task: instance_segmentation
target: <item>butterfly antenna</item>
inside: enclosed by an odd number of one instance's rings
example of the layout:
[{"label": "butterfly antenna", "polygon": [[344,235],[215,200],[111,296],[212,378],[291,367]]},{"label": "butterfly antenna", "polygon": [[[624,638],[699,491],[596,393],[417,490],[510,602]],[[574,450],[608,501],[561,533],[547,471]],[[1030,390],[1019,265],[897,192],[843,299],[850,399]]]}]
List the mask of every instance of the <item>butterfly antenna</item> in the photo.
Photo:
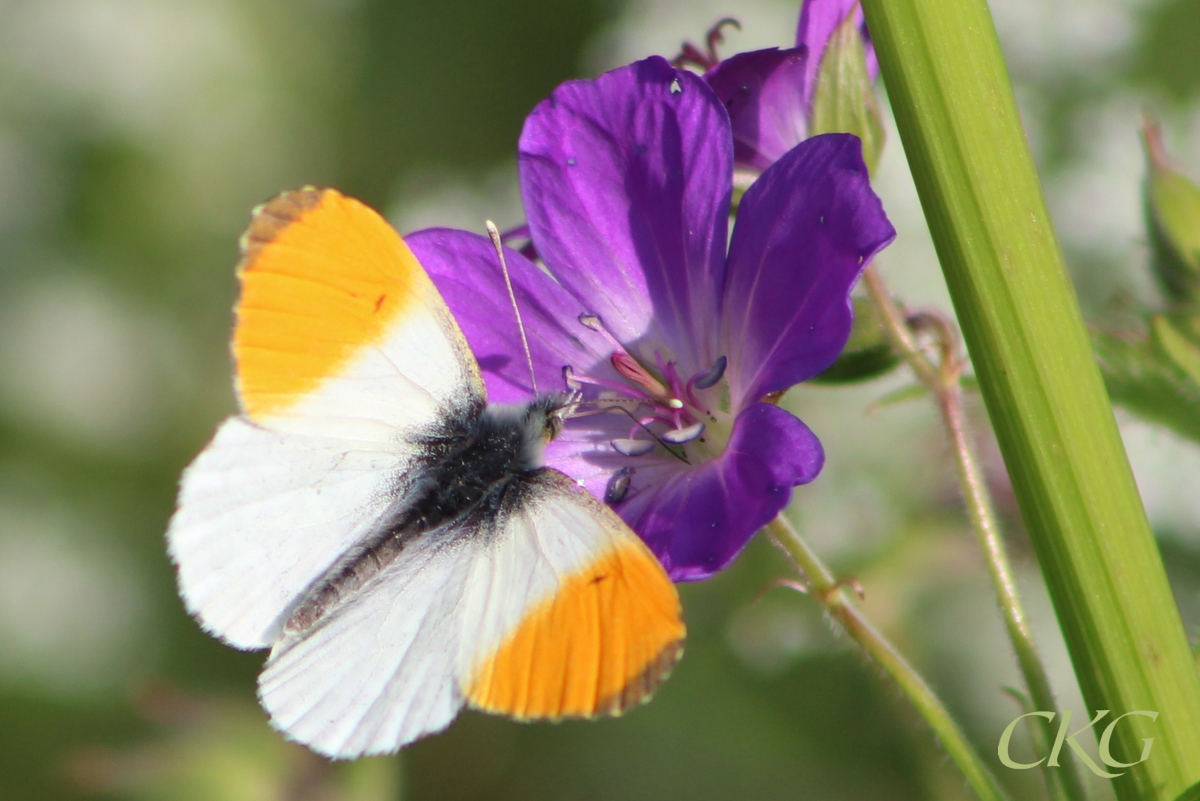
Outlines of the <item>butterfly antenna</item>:
[{"label": "butterfly antenna", "polygon": [[522,344],[529,369],[533,393],[539,395],[537,386],[535,372],[524,326],[516,299],[515,294],[503,252],[503,247],[499,231],[492,221],[486,219],[485,224],[489,235],[498,257],[511,303],[519,330]]}]

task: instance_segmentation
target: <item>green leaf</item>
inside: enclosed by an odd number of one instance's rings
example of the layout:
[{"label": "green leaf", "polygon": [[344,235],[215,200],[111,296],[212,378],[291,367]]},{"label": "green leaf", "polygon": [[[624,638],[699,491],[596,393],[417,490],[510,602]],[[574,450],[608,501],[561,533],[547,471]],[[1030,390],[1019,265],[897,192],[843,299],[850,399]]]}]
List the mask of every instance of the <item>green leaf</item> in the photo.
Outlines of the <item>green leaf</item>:
[{"label": "green leaf", "polygon": [[890,345],[873,304],[864,298],[853,298],[855,316],[850,336],[837,360],[829,368],[809,381],[821,384],[843,384],[869,380],[883,375],[894,369],[901,362],[901,357]]},{"label": "green leaf", "polygon": [[1175,801],[1200,801],[1200,783],[1197,783],[1173,800]]},{"label": "green leaf", "polygon": [[1147,120],[1143,129],[1148,171],[1144,187],[1144,201],[1155,272],[1170,299],[1179,304],[1200,305],[1200,188],[1172,166],[1162,141],[1161,129],[1155,121]]},{"label": "green leaf", "polygon": [[1096,329],[1091,332],[1097,359],[1112,401],[1144,419],[1163,425],[1188,438],[1200,443],[1200,385],[1174,360],[1144,334],[1139,332],[1111,332]]},{"label": "green leaf", "polygon": [[862,38],[855,20],[855,14],[851,13],[832,34],[825,49],[819,68],[810,124],[810,134],[835,133],[852,133],[862,140],[863,158],[870,172],[874,173],[886,139],[881,114],[867,67]]}]

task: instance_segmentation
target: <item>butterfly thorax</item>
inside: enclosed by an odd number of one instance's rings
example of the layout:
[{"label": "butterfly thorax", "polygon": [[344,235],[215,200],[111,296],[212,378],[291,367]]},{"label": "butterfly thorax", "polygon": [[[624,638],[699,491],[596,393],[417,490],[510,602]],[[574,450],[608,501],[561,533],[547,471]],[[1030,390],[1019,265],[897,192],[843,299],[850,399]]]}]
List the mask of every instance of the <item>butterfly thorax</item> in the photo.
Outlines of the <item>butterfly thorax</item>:
[{"label": "butterfly thorax", "polygon": [[491,405],[474,415],[458,416],[422,444],[425,451],[417,485],[409,496],[414,499],[397,522],[399,528],[421,531],[430,530],[467,514],[493,511],[511,485],[522,477],[541,468],[543,445],[557,432],[555,412],[562,403],[549,395],[524,405]]},{"label": "butterfly thorax", "polygon": [[542,470],[542,447],[560,431],[562,400],[556,396],[544,396],[524,405],[489,405],[465,414],[448,414],[440,426],[418,442],[422,452],[416,469],[408,471],[409,481],[397,490],[392,512],[383,516],[384,523],[360,546],[351,550],[305,593],[303,600],[288,615],[284,631],[297,634],[310,628],[342,600],[362,587],[397,558],[407,543],[420,536],[436,536],[461,529],[453,524],[467,517],[493,521],[523,484],[522,480]]}]

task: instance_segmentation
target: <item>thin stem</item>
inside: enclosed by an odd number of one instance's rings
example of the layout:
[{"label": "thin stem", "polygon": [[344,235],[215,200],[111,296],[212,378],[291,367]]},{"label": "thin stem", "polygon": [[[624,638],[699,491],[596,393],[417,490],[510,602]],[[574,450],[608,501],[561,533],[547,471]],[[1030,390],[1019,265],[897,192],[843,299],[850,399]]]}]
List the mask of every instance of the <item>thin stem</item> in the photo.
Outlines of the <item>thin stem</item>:
[{"label": "thin stem", "polygon": [[886,335],[894,348],[902,354],[921,382],[927,387],[937,381],[937,371],[935,366],[925,357],[907,324],[903,313],[893,300],[875,265],[870,263],[865,269],[862,278],[862,282],[880,318]]},{"label": "thin stem", "polygon": [[[984,475],[967,430],[963,412],[960,379],[962,362],[959,357],[957,335],[946,325],[940,330],[941,364],[935,365],[920,348],[903,314],[888,291],[875,266],[871,264],[864,273],[863,281],[892,346],[903,354],[917,376],[935,398],[954,451],[957,469],[969,518],[989,571],[1012,646],[1035,709],[1059,714],[1053,691],[1039,654],[1023,608]],[[1064,751],[1060,755],[1061,769],[1043,771],[1056,798],[1085,801],[1086,794],[1072,757]],[[1043,753],[1055,737],[1054,722],[1037,716],[1033,730],[1038,752]]]},{"label": "thin stem", "polygon": [[916,671],[884,636],[870,624],[854,604],[844,585],[833,577],[831,572],[782,515],[767,525],[768,531],[796,562],[807,578],[809,591],[825,609],[867,653],[873,659],[890,674],[930,726],[979,798],[985,801],[1003,801],[1007,797],[969,741],[937,697]]}]

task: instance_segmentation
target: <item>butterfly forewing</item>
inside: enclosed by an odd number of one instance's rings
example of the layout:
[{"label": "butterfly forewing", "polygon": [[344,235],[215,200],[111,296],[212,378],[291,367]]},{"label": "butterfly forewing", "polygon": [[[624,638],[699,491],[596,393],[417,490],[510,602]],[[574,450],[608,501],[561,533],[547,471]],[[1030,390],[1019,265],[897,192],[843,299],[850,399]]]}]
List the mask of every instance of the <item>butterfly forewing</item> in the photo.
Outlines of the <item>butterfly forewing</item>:
[{"label": "butterfly forewing", "polygon": [[284,194],[258,209],[243,241],[244,255],[239,270],[242,286],[233,343],[239,398],[248,417],[270,427],[323,434],[347,432],[352,438],[391,438],[435,421],[449,408],[458,411],[483,404],[484,391],[477,365],[447,307],[423,268],[395,230],[372,209],[331,189],[306,189]]},{"label": "butterfly forewing", "polygon": [[478,368],[442,298],[399,235],[373,210],[333,190],[308,189],[285,193],[258,209],[244,238],[233,348],[243,417],[228,420],[182,478],[178,508],[167,535],[185,603],[209,630],[239,648],[266,647],[277,637],[280,617],[352,546],[371,533],[382,513],[396,503],[396,492],[419,453],[415,441],[447,415],[481,408],[486,402]]}]

